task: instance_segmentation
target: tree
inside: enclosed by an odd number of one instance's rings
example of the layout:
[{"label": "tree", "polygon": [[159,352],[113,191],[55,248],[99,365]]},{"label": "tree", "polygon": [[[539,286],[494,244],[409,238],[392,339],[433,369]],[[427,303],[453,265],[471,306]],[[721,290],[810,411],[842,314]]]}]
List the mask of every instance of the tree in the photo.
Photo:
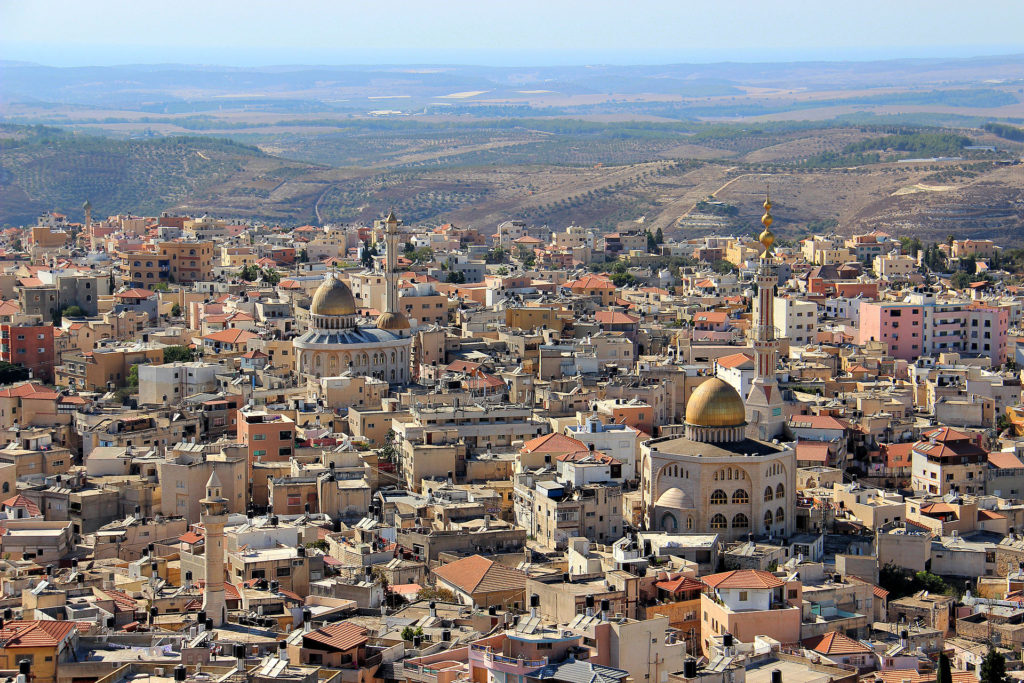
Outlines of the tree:
[{"label": "tree", "polygon": [[738,270],[736,266],[730,262],[723,259],[718,259],[713,263],[712,267],[715,272],[722,274],[727,274],[735,272]]},{"label": "tree", "polygon": [[169,287],[168,283],[164,282],[158,282],[150,288],[154,291],[169,291]]},{"label": "tree", "polygon": [[72,305],[63,309],[62,315],[71,318],[76,318],[85,317],[85,313],[83,309],[77,305]]},{"label": "tree", "polygon": [[645,233],[647,245],[647,251],[650,253],[657,253],[658,249],[658,244],[654,235],[649,230],[645,230]]},{"label": "tree", "polygon": [[951,277],[951,285],[954,289],[961,290],[965,288],[970,284],[971,280],[970,274],[964,271],[958,271]]},{"label": "tree", "polygon": [[163,363],[184,362],[190,362],[194,360],[195,356],[195,351],[187,346],[177,345],[167,346],[163,348]]},{"label": "tree", "polygon": [[485,256],[485,261],[490,264],[503,263],[507,257],[507,251],[502,246],[496,246],[495,248],[487,252]]},{"label": "tree", "polygon": [[503,265],[498,267],[495,271],[496,275],[503,276],[508,275],[509,271],[507,267]]},{"label": "tree", "polygon": [[369,244],[368,242],[364,242],[364,247],[362,253],[361,262],[364,268],[370,268],[373,264],[374,258],[378,253],[375,245]]},{"label": "tree", "polygon": [[936,683],[952,683],[951,667],[949,658],[944,652],[940,652],[938,671],[937,669]]},{"label": "tree", "polygon": [[170,310],[170,315],[173,317],[180,317],[182,310],[178,303],[174,303]]},{"label": "tree", "polygon": [[465,283],[466,279],[465,274],[461,271],[453,270],[448,273],[446,280],[446,282],[456,284],[461,284]]},{"label": "tree", "polygon": [[4,385],[27,380],[29,379],[30,373],[28,369],[20,365],[13,364],[5,361],[0,361],[0,384]]},{"label": "tree", "polygon": [[392,462],[396,462],[398,458],[398,451],[395,445],[396,432],[392,429],[389,430],[385,436],[384,444],[378,452],[379,458],[385,461]]},{"label": "tree", "polygon": [[1008,683],[1010,679],[1006,674],[1005,657],[996,650],[994,646],[990,642],[988,651],[981,664],[979,675],[981,683]]},{"label": "tree", "polygon": [[1009,416],[1005,413],[999,413],[996,423],[996,427],[999,432],[1002,432],[1008,429],[1012,426]]},{"label": "tree", "polygon": [[262,270],[261,277],[262,281],[268,285],[275,286],[282,280],[280,274],[276,269],[270,268],[265,268]]},{"label": "tree", "polygon": [[133,390],[137,390],[139,383],[139,364],[133,364],[130,369],[128,375],[127,383],[129,388]]},{"label": "tree", "polygon": [[240,279],[247,282],[252,282],[258,280],[261,274],[261,269],[254,264],[249,264],[242,267],[242,269],[236,274]]}]

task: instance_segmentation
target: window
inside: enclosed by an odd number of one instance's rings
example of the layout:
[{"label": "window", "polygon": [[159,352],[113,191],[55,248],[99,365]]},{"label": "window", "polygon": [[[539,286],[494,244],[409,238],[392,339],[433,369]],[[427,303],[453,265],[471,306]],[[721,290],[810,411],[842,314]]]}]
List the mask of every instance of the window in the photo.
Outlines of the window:
[{"label": "window", "polygon": [[278,578],[290,576],[290,567],[278,567],[276,570],[276,575]]},{"label": "window", "polygon": [[776,499],[783,499],[785,496],[785,491],[784,486],[781,482],[776,488],[775,495]]},{"label": "window", "polygon": [[773,491],[770,486],[766,488],[764,494],[764,501],[772,501],[774,497]]},{"label": "window", "polygon": [[749,495],[745,490],[739,489],[734,492],[732,498],[733,504],[745,504],[749,503]]},{"label": "window", "polygon": [[719,489],[713,492],[710,497],[710,503],[713,505],[723,505],[728,503],[728,497],[726,493]]},{"label": "window", "polygon": [[747,601],[748,599],[748,591],[740,591],[739,594],[739,600],[742,601]]},{"label": "window", "polygon": [[710,524],[710,528],[715,529],[726,529],[728,525],[726,518],[721,514],[717,514],[712,517]]},{"label": "window", "polygon": [[775,520],[777,524],[783,523],[785,518],[783,508],[779,507],[776,512]]},{"label": "window", "polygon": [[735,515],[732,521],[732,529],[742,529],[749,528],[749,518],[744,514],[740,513]]}]

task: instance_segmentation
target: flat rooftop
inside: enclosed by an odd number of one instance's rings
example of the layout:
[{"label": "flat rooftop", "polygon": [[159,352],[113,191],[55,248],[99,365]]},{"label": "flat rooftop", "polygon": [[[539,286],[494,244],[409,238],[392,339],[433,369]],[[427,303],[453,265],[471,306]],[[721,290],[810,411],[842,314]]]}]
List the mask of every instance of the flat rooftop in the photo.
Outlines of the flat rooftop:
[{"label": "flat rooftop", "polygon": [[[788,683],[827,683],[837,677],[835,672],[825,672],[812,670],[806,664],[776,659],[769,659],[755,663],[746,669],[746,683],[770,683],[773,670],[778,669],[782,674],[782,680]],[[843,671],[844,675],[850,673]]]}]

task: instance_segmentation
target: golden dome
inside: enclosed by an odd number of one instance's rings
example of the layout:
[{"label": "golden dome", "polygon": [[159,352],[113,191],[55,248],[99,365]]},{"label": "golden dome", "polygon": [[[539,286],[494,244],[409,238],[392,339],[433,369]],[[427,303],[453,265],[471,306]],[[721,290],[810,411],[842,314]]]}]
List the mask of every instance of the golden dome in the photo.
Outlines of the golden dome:
[{"label": "golden dome", "polygon": [[310,311],[312,315],[335,316],[356,315],[354,296],[348,286],[332,274],[318,287],[313,296]]},{"label": "golden dome", "polygon": [[774,234],[770,230],[766,229],[760,233],[758,239],[765,248],[766,251],[770,251],[775,240]]},{"label": "golden dome", "polygon": [[380,315],[376,320],[376,327],[381,330],[392,331],[409,330],[411,326],[407,318],[400,313],[387,312]]},{"label": "golden dome", "polygon": [[686,406],[685,422],[690,425],[705,427],[736,427],[745,424],[745,406],[737,391],[729,384],[717,378],[711,378],[703,383],[693,392]]}]

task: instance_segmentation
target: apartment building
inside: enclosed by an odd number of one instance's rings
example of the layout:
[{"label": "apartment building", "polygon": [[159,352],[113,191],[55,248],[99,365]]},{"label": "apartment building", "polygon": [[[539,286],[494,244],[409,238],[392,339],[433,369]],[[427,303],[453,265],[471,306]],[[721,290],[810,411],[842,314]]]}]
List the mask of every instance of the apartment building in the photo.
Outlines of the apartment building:
[{"label": "apartment building", "polygon": [[815,343],[818,327],[818,308],[815,303],[791,297],[774,297],[773,308],[775,331],[777,337],[790,339],[790,346],[801,346]]},{"label": "apartment building", "polygon": [[31,373],[30,377],[48,383],[53,383],[55,360],[54,337],[54,327],[50,325],[19,325],[1,324],[0,329],[0,360],[27,368]]}]

